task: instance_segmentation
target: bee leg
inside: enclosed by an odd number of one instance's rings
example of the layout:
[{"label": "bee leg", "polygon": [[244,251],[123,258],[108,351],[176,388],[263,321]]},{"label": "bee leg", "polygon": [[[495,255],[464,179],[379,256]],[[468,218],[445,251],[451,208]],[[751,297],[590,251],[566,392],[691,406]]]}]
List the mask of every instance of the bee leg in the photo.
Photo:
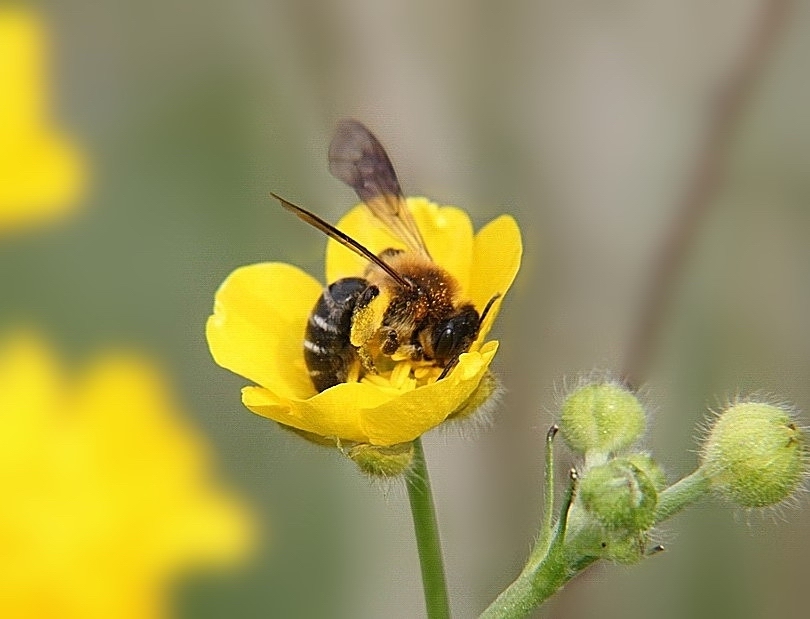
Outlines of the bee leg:
[{"label": "bee leg", "polygon": [[425,359],[423,346],[418,342],[413,342],[411,348],[410,357],[412,361],[421,361]]},{"label": "bee leg", "polygon": [[355,348],[362,367],[365,372],[373,374],[377,373],[368,345],[376,333],[376,323],[373,309],[369,305],[379,294],[379,287],[370,284],[358,297],[352,313],[350,335],[350,342]]},{"label": "bee leg", "polygon": [[358,297],[355,303],[355,311],[366,307],[379,295],[380,291],[376,285],[369,285]]},{"label": "bee leg", "polygon": [[359,346],[356,350],[362,368],[366,373],[373,374],[377,374],[378,372],[373,360],[372,356],[369,352],[367,346]]},{"label": "bee leg", "polygon": [[390,328],[381,328],[382,336],[382,341],[380,347],[382,353],[389,356],[394,354],[399,349],[399,341],[397,333],[394,329]]}]

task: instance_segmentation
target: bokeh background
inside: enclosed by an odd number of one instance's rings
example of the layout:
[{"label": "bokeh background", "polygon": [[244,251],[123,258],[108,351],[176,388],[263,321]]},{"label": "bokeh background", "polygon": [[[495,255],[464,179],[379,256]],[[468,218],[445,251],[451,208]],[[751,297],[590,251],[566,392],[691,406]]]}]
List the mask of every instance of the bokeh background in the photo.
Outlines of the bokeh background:
[{"label": "bokeh background", "polygon": [[[749,39],[763,3],[756,0],[563,2],[404,2],[346,1],[108,2],[69,0],[39,5],[50,27],[54,113],[86,154],[91,177],[76,212],[57,222],[0,240],[0,326],[29,322],[45,330],[67,358],[81,359],[110,344],[138,349],[161,360],[192,422],[211,444],[223,476],[252,506],[266,533],[250,560],[227,574],[188,576],[175,594],[177,617],[420,617],[425,613],[405,489],[371,485],[346,458],[297,439],[241,407],[239,392],[245,381],[212,363],[203,331],[217,285],[237,266],[267,260],[291,262],[320,277],[325,240],[268,198],[273,190],[335,221],[354,201],[353,194],[327,174],[326,152],[336,120],[349,115],[366,122],[388,148],[406,193],[468,208],[477,227],[504,211],[515,216],[524,231],[525,262],[494,331],[502,342],[496,368],[507,389],[493,429],[475,434],[436,431],[425,439],[443,539],[454,617],[475,617],[519,571],[540,522],[543,440],[563,384],[595,368],[618,371],[624,360],[653,258],[670,228],[705,140],[711,106]],[[722,181],[693,245],[650,368],[648,395],[655,411],[646,443],[674,480],[695,468],[698,429],[710,408],[739,393],[765,391],[810,412],[810,119],[810,4],[796,1],[735,134]],[[598,565],[569,585],[537,617],[804,617],[810,556],[810,505],[801,497],[796,508],[749,514],[709,500],[669,522],[659,536],[668,551],[635,567]],[[572,462],[563,445],[557,447],[561,471]]]}]

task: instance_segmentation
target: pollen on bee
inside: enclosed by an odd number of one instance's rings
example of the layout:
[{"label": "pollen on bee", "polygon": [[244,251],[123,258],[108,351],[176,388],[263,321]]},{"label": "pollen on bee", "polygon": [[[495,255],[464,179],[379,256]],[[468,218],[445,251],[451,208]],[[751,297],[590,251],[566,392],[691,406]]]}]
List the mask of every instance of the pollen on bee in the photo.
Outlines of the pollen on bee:
[{"label": "pollen on bee", "polygon": [[356,309],[352,317],[352,321],[350,335],[350,341],[353,346],[358,347],[362,346],[372,338],[375,332],[375,316],[372,307],[369,306]]}]

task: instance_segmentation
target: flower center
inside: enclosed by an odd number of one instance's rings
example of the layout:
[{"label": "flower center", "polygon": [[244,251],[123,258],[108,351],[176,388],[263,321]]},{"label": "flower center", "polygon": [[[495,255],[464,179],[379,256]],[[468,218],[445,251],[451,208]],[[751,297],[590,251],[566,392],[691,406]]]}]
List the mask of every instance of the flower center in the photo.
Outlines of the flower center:
[{"label": "flower center", "polygon": [[408,360],[402,360],[393,364],[390,369],[381,370],[376,374],[366,374],[359,380],[384,389],[399,393],[404,393],[426,385],[435,382],[441,373],[442,368]]}]

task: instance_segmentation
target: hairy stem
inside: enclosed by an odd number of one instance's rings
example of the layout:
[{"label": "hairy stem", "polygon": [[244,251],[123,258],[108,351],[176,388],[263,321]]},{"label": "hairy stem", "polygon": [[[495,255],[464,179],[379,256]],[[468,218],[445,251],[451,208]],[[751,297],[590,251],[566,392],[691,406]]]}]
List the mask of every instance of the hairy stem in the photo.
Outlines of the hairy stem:
[{"label": "hairy stem", "polygon": [[[596,559],[592,559],[584,563],[568,553],[565,544],[569,512],[576,493],[578,474],[572,468],[570,485],[563,502],[560,515],[547,548],[540,556],[535,557],[534,551],[532,557],[516,580],[504,590],[488,608],[480,615],[479,619],[516,619],[527,616],[532,610],[552,595],[578,572]],[[550,431],[549,442],[553,436]]]},{"label": "hairy stem", "polygon": [[655,514],[655,522],[659,523],[667,519],[691,504],[704,497],[710,490],[709,480],[705,476],[702,469],[698,469],[692,473],[661,492],[658,496],[658,501]]},{"label": "hairy stem", "polygon": [[553,523],[554,495],[554,471],[553,448],[553,440],[559,430],[559,425],[553,424],[547,433],[546,438],[545,466],[544,477],[544,519],[540,535],[535,548],[531,555],[530,562],[537,556],[541,556],[546,552],[551,539]]}]

